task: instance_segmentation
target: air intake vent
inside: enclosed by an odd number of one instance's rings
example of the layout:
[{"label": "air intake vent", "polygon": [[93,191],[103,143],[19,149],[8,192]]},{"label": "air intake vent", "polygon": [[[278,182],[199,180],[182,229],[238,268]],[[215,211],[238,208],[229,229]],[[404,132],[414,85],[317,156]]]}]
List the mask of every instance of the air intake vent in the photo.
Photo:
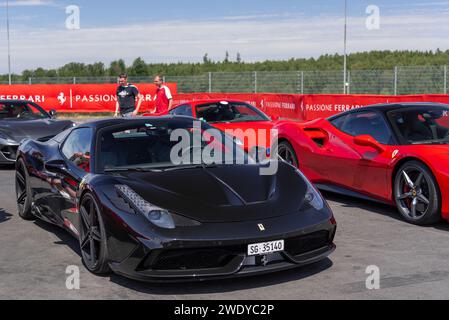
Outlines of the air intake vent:
[{"label": "air intake vent", "polygon": [[17,152],[18,148],[17,146],[5,146],[7,147],[3,147],[0,151],[6,159],[13,161],[17,160],[16,159]]}]

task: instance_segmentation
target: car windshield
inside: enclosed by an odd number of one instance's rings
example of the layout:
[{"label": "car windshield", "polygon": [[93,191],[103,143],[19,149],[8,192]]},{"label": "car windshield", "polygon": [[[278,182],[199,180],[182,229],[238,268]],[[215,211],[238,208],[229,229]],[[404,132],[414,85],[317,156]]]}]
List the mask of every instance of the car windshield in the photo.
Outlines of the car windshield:
[{"label": "car windshield", "polygon": [[48,118],[48,114],[46,114],[44,110],[37,106],[26,102],[0,102],[0,120],[13,120],[17,121],[24,120],[32,120],[43,119]]},{"label": "car windshield", "polygon": [[99,132],[99,142],[97,161],[99,171],[144,170],[168,170],[198,167],[234,164],[251,164],[255,162],[247,155],[244,150],[222,132],[211,127],[207,124],[199,121],[168,121],[163,122],[154,120],[150,122],[104,129]]},{"label": "car windshield", "polygon": [[269,121],[269,118],[266,116],[256,108],[246,103],[227,102],[223,102],[213,103],[201,105],[196,107],[196,112],[197,118],[203,121],[210,123],[229,123],[248,122],[265,121]]},{"label": "car windshield", "polygon": [[396,110],[388,112],[388,116],[393,126],[399,132],[401,140],[405,143],[413,145],[426,144],[449,144],[449,107],[442,106],[440,107],[430,106],[428,107],[424,106],[422,107],[415,107]]}]

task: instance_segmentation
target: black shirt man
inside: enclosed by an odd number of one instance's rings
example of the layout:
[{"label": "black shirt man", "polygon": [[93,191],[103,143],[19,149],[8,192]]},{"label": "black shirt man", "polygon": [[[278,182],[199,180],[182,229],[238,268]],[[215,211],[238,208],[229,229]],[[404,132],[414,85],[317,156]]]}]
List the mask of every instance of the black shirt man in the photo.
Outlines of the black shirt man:
[{"label": "black shirt man", "polygon": [[[123,74],[119,76],[119,86],[116,93],[117,95],[117,99],[115,116],[117,117],[119,114],[123,117],[132,117],[137,115],[140,109],[142,101],[142,96],[139,92],[136,86],[132,85],[128,81],[127,75]],[[136,99],[138,99],[137,108],[136,105]]]}]

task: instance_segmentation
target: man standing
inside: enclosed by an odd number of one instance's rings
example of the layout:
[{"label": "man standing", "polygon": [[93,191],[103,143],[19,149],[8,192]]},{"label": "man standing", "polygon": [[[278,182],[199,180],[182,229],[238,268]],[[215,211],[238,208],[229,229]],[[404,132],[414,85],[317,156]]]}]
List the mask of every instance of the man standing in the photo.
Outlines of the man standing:
[{"label": "man standing", "polygon": [[163,77],[158,75],[154,78],[154,83],[157,87],[156,100],[156,104],[155,113],[158,114],[166,114],[172,108],[173,104],[173,98],[170,90],[164,83]]},{"label": "man standing", "polygon": [[[140,108],[142,103],[143,97],[139,92],[136,86],[128,83],[128,78],[126,74],[121,74],[119,77],[119,86],[116,93],[117,97],[115,116],[116,118],[119,114],[123,117],[127,118],[132,117],[138,115]],[[136,108],[136,97],[138,100]]]}]

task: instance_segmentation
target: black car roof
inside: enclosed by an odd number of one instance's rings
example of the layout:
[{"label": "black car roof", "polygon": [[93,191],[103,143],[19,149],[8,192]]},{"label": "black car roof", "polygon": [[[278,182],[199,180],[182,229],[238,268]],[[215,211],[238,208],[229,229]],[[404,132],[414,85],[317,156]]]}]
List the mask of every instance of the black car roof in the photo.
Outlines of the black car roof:
[{"label": "black car roof", "polygon": [[90,121],[82,124],[77,127],[90,127],[95,129],[99,129],[107,127],[112,126],[123,124],[136,124],[148,122],[162,122],[170,120],[175,121],[188,121],[197,120],[190,117],[182,116],[177,116],[167,115],[169,116],[151,117],[147,117],[125,118],[109,118],[97,120]]},{"label": "black car roof", "polygon": [[401,102],[403,103],[380,104],[372,105],[344,112],[333,116],[328,118],[329,122],[330,121],[345,115],[350,114],[361,112],[372,111],[379,111],[385,113],[402,108],[426,107],[430,107],[439,108],[444,107],[449,108],[449,104],[438,103],[432,102]]}]

